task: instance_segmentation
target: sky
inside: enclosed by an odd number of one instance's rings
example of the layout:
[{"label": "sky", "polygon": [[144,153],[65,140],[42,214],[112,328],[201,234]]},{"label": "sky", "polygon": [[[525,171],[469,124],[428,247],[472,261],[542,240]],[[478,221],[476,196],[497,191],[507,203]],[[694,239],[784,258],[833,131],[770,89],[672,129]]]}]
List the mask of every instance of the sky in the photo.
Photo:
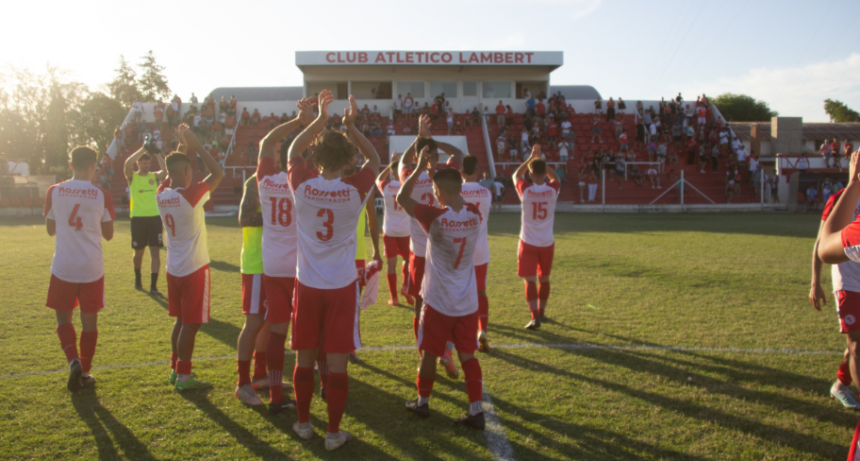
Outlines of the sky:
[{"label": "sky", "polygon": [[713,96],[727,92],[743,93],[765,101],[782,115],[803,117],[808,122],[827,122],[823,99],[839,99],[860,112],[860,32],[854,27],[860,20],[860,0],[648,0],[502,0],[364,1],[180,1],[149,0],[141,2],[31,0],[4,5],[4,27],[0,28],[0,73],[11,65],[42,71],[48,63],[70,70],[73,78],[96,90],[112,79],[121,54],[134,65],[150,49],[165,68],[170,88],[186,101],[193,90],[200,97],[221,86],[301,86],[301,73],[294,63],[295,51],[332,50],[391,50],[564,51],[564,65],[551,74],[551,85],[593,85],[604,98],[620,96],[629,101],[674,97],[680,91],[687,100],[703,93]]}]

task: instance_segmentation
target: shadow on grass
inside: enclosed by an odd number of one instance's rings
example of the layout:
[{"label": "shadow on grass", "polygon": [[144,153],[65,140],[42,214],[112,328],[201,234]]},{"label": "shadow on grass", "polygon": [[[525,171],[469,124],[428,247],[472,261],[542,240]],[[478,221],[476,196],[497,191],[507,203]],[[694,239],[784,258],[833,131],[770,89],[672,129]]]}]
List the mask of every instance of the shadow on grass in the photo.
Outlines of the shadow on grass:
[{"label": "shadow on grass", "polygon": [[209,267],[214,270],[225,272],[229,272],[240,273],[240,267],[234,264],[228,263],[228,262],[212,260],[209,264]]},{"label": "shadow on grass", "polygon": [[[241,328],[231,323],[221,321],[210,317],[209,322],[201,325],[200,331],[206,334],[232,348],[236,348],[238,337],[241,331]],[[168,302],[166,297],[155,295],[148,295],[165,310],[168,310]]]},{"label": "shadow on grass", "polygon": [[[79,416],[89,427],[97,447],[100,460],[111,460],[123,458],[134,460],[153,460],[157,459],[148,451],[146,444],[142,443],[129,429],[114,418],[111,412],[100,404],[94,388],[90,388],[71,394],[72,403]],[[123,453],[117,452],[117,445]],[[108,434],[113,434],[113,440]]]}]

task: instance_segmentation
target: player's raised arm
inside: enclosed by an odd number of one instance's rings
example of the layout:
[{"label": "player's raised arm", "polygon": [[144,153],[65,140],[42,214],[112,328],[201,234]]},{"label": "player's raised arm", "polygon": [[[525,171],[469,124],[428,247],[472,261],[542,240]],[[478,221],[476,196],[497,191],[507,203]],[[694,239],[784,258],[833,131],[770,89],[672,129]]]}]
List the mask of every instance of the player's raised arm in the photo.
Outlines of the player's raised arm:
[{"label": "player's raised arm", "polygon": [[312,109],[312,103],[309,98],[305,98],[297,102],[297,106],[299,110],[299,115],[294,119],[288,121],[272,129],[261,141],[258,163],[265,158],[276,158],[275,146],[292,132],[302,125],[308,126],[313,122]]},{"label": "player's raised arm", "polygon": [[358,148],[361,154],[367,160],[362,168],[369,168],[375,173],[379,172],[380,163],[380,159],[377,151],[369,141],[354,124],[359,112],[354,97],[350,94],[349,99],[350,107],[344,109],[344,113],[343,122],[347,129],[351,138]]},{"label": "player's raised arm", "polygon": [[410,217],[414,217],[414,208],[418,203],[411,195],[420,175],[428,168],[429,159],[428,158],[429,147],[425,145],[420,154],[418,160],[418,164],[416,168],[403,184],[396,198],[397,202]]},{"label": "player's raised arm", "polygon": [[318,104],[319,112],[317,118],[300,133],[293,142],[288,151],[288,162],[295,158],[301,157],[302,153],[309,147],[317,135],[322,132],[329,117],[328,110],[328,106],[334,99],[330,90],[323,90],[318,97]]},{"label": "player's raised arm", "polygon": [[[389,164],[383,169],[377,177],[377,184],[381,183],[381,182],[387,180],[391,172],[391,164]],[[392,155],[392,162],[393,160],[393,153]]]},{"label": "player's raised arm", "polygon": [[532,148],[532,152],[530,157],[518,167],[512,175],[514,183],[518,180],[525,179],[525,174],[528,169],[528,165],[533,161],[540,158],[541,152],[541,148],[539,144],[535,144]]},{"label": "player's raised arm", "polygon": [[[129,185],[130,186],[133,180],[134,171],[134,167],[136,163],[139,159],[146,151],[145,147],[142,147],[135,152],[135,153],[128,157],[124,163],[124,173],[126,178]],[[162,170],[166,172],[166,167]]]},{"label": "player's raised arm", "polygon": [[183,144],[187,146],[188,150],[196,152],[200,157],[210,174],[203,180],[208,183],[211,191],[216,190],[224,175],[223,171],[218,163],[202,145],[197,137],[191,131],[188,125],[183,123],[179,127],[177,134]]},{"label": "player's raised arm", "polygon": [[460,149],[450,144],[436,140],[436,144],[438,148],[453,158],[453,159],[458,165],[462,166],[464,154]]},{"label": "player's raised arm", "polygon": [[549,177],[550,181],[553,181],[560,182],[560,179],[552,168],[548,166],[546,170],[547,176]]},{"label": "player's raised arm", "polygon": [[158,153],[153,155],[155,158],[159,165],[160,169],[156,174],[156,178],[159,183],[165,180],[167,176],[167,170],[165,161],[162,154]]},{"label": "player's raised arm", "polygon": [[240,227],[263,227],[263,222],[262,212],[258,211],[260,204],[258,185],[256,180],[252,180],[246,183],[245,191],[242,198],[238,215]]},{"label": "player's raised arm", "polygon": [[417,152],[417,144],[419,139],[423,137],[430,137],[429,120],[430,120],[428,115],[421,115],[419,118],[419,131],[412,143],[402,156],[399,163],[399,167],[396,173],[397,178],[400,179],[400,172],[405,168],[410,168],[414,160],[414,158]]},{"label": "player's raised arm", "polygon": [[818,247],[818,256],[824,262],[830,264],[838,264],[850,260],[843,245],[842,232],[852,221],[854,207],[860,197],[860,182],[857,177],[858,171],[857,164],[860,157],[860,151],[852,153],[849,172],[849,183],[842,194],[821,230]]}]

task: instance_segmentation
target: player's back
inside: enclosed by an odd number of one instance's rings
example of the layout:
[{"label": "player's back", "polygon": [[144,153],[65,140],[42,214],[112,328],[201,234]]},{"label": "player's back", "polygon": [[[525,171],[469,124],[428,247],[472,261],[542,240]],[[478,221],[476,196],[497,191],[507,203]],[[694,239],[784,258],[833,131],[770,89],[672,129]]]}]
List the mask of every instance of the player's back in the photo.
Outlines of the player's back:
[{"label": "player's back", "polygon": [[257,176],[261,206],[265,210],[262,214],[263,226],[262,248],[264,273],[271,277],[295,277],[297,262],[297,230],[296,219],[297,215],[293,194],[290,188],[287,172],[277,171],[273,158],[265,158],[260,163],[257,170]]},{"label": "player's back", "polygon": [[493,195],[487,188],[476,182],[464,182],[461,187],[461,196],[465,202],[475,205],[475,206],[483,218],[480,225],[480,231],[474,257],[474,265],[480,265],[487,264],[490,259],[490,254],[488,244],[488,221],[487,217],[491,208]]},{"label": "player's back", "polygon": [[[435,198],[433,190],[433,181],[426,170],[420,174],[410,197],[420,204],[435,206]],[[410,218],[411,226],[411,234],[410,249],[415,256],[425,257],[426,253],[427,238],[420,223],[415,218]],[[409,167],[401,169],[400,176],[401,183],[405,183],[406,179],[411,175],[414,170]],[[459,165],[451,159],[446,165],[437,167],[437,171],[446,168],[450,168],[459,169]]]},{"label": "player's back", "polygon": [[44,213],[45,217],[56,222],[56,244],[52,264],[52,273],[63,281],[75,283],[88,283],[100,279],[104,274],[101,222],[112,221],[115,217],[111,194],[85,180],[69,180],[50,187],[47,192]]},{"label": "player's back", "polygon": [[552,245],[554,241],[553,228],[555,211],[560,185],[559,181],[552,181],[541,185],[533,184],[521,179],[515,185],[522,204],[520,237],[526,244],[542,247]]},{"label": "player's back", "polygon": [[173,276],[181,277],[192,273],[209,263],[204,205],[210,198],[210,189],[208,183],[202,182],[194,184],[188,188],[171,188],[169,178],[158,187],[157,200],[159,211],[165,227],[165,241],[167,248],[167,272]]},{"label": "player's back", "polygon": [[401,187],[400,181],[385,180],[378,183],[377,186],[383,197],[385,212],[383,219],[383,234],[390,237],[406,237],[411,235],[411,219],[405,211],[400,206],[396,200],[396,197]]}]

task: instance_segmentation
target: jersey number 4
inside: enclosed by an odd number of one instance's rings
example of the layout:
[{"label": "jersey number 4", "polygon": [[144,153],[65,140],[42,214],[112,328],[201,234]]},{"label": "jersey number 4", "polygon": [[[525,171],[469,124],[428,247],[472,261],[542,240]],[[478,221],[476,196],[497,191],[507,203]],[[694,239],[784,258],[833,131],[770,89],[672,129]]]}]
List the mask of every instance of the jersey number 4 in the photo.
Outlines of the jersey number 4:
[{"label": "jersey number 4", "polygon": [[270,197],[271,205],[271,220],[272,224],[279,224],[284,227],[289,227],[291,224],[291,218],[292,202],[287,198]]},{"label": "jersey number 4", "polygon": [[75,204],[71,214],[68,221],[68,225],[74,228],[77,232],[81,230],[83,226],[82,220],[80,216],[76,216],[80,207],[80,204]]}]

